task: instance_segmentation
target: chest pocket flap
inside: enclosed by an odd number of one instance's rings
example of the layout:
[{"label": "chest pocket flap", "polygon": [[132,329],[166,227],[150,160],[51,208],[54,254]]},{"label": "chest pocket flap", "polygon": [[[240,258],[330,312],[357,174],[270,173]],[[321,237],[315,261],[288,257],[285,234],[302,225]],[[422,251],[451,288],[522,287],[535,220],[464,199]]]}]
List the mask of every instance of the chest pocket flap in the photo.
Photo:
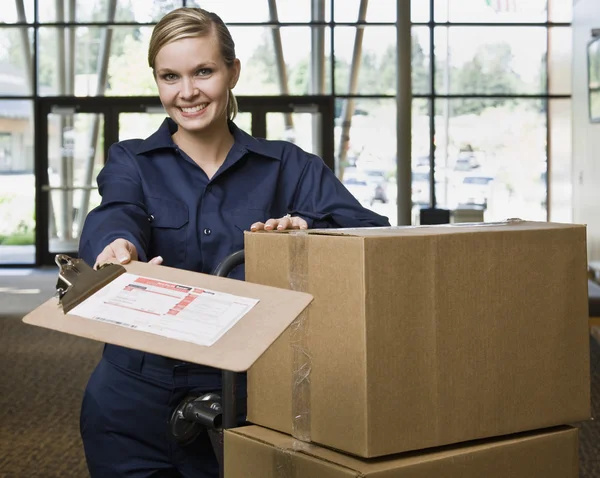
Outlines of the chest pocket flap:
[{"label": "chest pocket flap", "polygon": [[186,225],[189,221],[189,213],[188,206],[184,203],[176,200],[154,197],[147,197],[147,204],[149,216],[151,226],[157,228],[164,228],[179,229]]}]

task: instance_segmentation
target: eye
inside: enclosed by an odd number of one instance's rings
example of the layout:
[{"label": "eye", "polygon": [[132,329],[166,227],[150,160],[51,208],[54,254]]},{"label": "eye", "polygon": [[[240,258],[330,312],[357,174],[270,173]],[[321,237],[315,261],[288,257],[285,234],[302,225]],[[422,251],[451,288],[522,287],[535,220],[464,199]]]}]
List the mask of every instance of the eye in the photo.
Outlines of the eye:
[{"label": "eye", "polygon": [[162,79],[168,82],[169,82],[173,81],[177,79],[177,75],[176,75],[172,73],[166,73],[162,75]]},{"label": "eye", "polygon": [[210,68],[201,68],[197,70],[196,75],[199,76],[208,76],[214,71]]}]

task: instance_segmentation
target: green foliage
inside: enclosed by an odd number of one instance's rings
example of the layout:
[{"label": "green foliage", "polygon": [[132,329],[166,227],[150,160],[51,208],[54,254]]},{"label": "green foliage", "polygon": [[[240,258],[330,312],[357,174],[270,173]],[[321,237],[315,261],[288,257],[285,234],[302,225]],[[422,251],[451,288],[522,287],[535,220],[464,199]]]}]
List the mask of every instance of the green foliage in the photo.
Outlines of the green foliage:
[{"label": "green foliage", "polygon": [[33,245],[35,242],[35,228],[30,226],[22,220],[18,225],[16,229],[13,233],[4,235],[0,235],[0,245],[8,246],[21,245]]}]

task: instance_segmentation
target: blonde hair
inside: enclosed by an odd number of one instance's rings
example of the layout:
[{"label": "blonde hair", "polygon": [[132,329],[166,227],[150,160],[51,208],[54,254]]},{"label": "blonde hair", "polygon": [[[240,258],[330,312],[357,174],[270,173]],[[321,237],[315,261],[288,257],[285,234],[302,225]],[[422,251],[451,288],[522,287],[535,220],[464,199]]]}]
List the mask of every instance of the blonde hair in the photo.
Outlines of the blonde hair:
[{"label": "blonde hair", "polygon": [[[181,7],[167,13],[154,27],[149,44],[148,57],[148,64],[154,70],[156,57],[160,49],[170,43],[185,38],[210,36],[214,31],[225,63],[230,68],[236,59],[235,44],[227,27],[218,15],[200,8]],[[238,110],[237,100],[230,88],[227,114],[229,119],[233,120],[237,114]]]}]

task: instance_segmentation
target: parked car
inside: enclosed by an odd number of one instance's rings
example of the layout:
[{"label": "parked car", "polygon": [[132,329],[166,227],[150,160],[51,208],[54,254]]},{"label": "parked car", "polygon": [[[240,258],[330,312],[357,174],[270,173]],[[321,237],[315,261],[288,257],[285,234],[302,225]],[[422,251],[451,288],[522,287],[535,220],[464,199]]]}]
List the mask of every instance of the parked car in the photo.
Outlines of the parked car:
[{"label": "parked car", "polygon": [[360,203],[364,205],[368,205],[372,204],[374,194],[373,189],[369,184],[366,179],[354,176],[344,177],[343,184],[348,190]]},{"label": "parked car", "polygon": [[412,171],[412,185],[411,189],[412,193],[412,203],[418,205],[430,205],[430,177],[429,168],[419,168]]},{"label": "parked car", "polygon": [[462,183],[459,187],[458,196],[458,207],[478,207],[486,209],[488,204],[488,200],[491,195],[491,187],[494,179],[492,176],[482,175],[469,175],[464,177]]}]

